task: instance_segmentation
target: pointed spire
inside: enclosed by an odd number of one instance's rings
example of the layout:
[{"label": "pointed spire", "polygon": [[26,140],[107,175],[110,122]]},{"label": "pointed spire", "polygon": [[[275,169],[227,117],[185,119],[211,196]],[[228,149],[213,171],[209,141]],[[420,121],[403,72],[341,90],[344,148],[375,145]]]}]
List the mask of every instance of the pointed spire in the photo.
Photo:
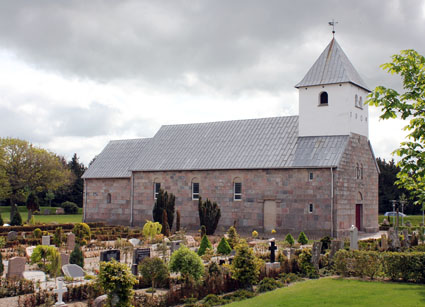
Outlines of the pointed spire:
[{"label": "pointed spire", "polygon": [[362,79],[342,49],[334,37],[301,81],[295,86],[296,88],[309,86],[330,84],[343,83],[349,82],[358,86],[370,92],[366,84]]}]

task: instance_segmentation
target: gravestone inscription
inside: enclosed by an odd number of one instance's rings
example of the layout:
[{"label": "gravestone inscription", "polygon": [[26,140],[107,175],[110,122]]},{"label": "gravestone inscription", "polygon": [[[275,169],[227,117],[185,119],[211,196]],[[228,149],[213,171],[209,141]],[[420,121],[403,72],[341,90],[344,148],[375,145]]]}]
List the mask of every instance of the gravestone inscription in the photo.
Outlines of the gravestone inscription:
[{"label": "gravestone inscription", "polygon": [[114,259],[118,262],[120,262],[120,250],[108,250],[106,251],[102,251],[100,254],[100,261],[106,262],[110,262],[113,258]]},{"label": "gravestone inscription", "polygon": [[139,274],[138,273],[138,266],[141,261],[146,258],[149,258],[150,256],[150,249],[148,248],[142,248],[134,250],[133,255],[132,273],[135,275]]},{"label": "gravestone inscription", "polygon": [[42,245],[44,245],[49,246],[50,244],[50,236],[42,236]]}]

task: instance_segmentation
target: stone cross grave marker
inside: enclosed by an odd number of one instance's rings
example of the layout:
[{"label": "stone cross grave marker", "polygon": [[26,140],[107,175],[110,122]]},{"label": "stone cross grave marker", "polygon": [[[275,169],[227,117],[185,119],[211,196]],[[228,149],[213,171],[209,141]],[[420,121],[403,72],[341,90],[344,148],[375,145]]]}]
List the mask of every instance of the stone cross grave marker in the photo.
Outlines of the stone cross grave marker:
[{"label": "stone cross grave marker", "polygon": [[75,278],[80,278],[85,276],[84,270],[79,266],[75,264],[67,264],[61,267],[64,274],[68,277]]},{"label": "stone cross grave marker", "polygon": [[181,240],[176,240],[178,241],[171,241],[171,254],[175,251],[179,249],[182,242]]},{"label": "stone cross grave marker", "polygon": [[7,236],[7,241],[15,241],[17,239],[18,235],[19,234],[15,231],[10,231]]},{"label": "stone cross grave marker", "polygon": [[141,261],[146,258],[150,258],[151,253],[149,248],[140,248],[134,250],[133,255],[132,273],[135,275],[139,274],[138,273],[138,266]]},{"label": "stone cross grave marker", "polygon": [[350,250],[358,250],[358,230],[353,224],[350,229]]},{"label": "stone cross grave marker", "polygon": [[275,244],[275,240],[273,239],[271,239],[269,240],[270,244],[270,248],[269,246],[270,254],[270,263],[274,263],[275,261],[275,251],[277,250],[277,246]]},{"label": "stone cross grave marker", "polygon": [[322,246],[322,242],[318,241],[320,242],[314,242],[313,244],[312,251],[312,255],[311,262],[316,269],[318,270],[319,268],[319,263],[321,250]]},{"label": "stone cross grave marker", "polygon": [[42,245],[46,245],[49,246],[50,244],[50,236],[42,236]]},{"label": "stone cross grave marker", "polygon": [[397,233],[397,232],[392,229],[390,229],[389,232],[389,238],[391,243],[391,247],[394,251],[395,250],[401,247],[399,237]]},{"label": "stone cross grave marker", "polygon": [[67,241],[66,246],[67,250],[73,250],[75,247],[75,234],[73,233],[68,233],[67,236]]},{"label": "stone cross grave marker", "polygon": [[20,278],[23,276],[23,272],[25,271],[26,258],[24,257],[14,257],[10,259],[9,258],[8,266],[8,270],[6,276],[8,278]]},{"label": "stone cross grave marker", "polygon": [[66,304],[63,301],[63,294],[67,292],[67,288],[65,286],[64,288],[63,281],[61,280],[59,280],[57,289],[55,289],[52,291],[58,295],[58,297],[57,301],[54,306],[62,306]]},{"label": "stone cross grave marker", "polygon": [[336,252],[344,247],[344,242],[341,240],[334,240],[332,241],[331,241],[329,258],[331,259],[335,256]]},{"label": "stone cross grave marker", "polygon": [[387,251],[388,249],[388,239],[386,234],[382,234],[381,237],[381,243],[380,250],[383,251]]},{"label": "stone cross grave marker", "polygon": [[114,259],[118,262],[120,262],[120,250],[114,249],[116,250],[112,250],[102,251],[100,254],[100,261],[108,262]]}]

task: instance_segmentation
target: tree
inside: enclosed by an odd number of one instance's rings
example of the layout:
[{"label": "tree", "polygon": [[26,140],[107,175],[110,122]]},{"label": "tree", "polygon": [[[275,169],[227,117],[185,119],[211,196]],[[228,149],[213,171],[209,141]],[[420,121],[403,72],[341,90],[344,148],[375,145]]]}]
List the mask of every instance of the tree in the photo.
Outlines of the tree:
[{"label": "tree", "polygon": [[104,289],[107,296],[107,306],[122,307],[130,307],[131,305],[132,298],[134,294],[133,287],[137,282],[136,278],[131,273],[129,269],[126,264],[117,262],[114,258],[111,262],[100,262],[100,271],[97,280],[98,284]]},{"label": "tree", "polygon": [[48,190],[50,191],[46,192],[45,196],[45,200],[48,202],[49,208],[51,205],[51,203],[54,198],[55,198],[55,194],[52,191]]},{"label": "tree", "polygon": [[295,241],[292,235],[291,234],[287,234],[285,238],[285,240],[290,246],[294,246],[292,245],[296,242]]},{"label": "tree", "polygon": [[7,199],[9,197],[11,192],[10,185],[7,175],[6,168],[5,154],[6,155],[4,148],[0,145],[0,201],[3,200]]},{"label": "tree", "polygon": [[160,234],[162,229],[162,225],[158,222],[154,222],[147,220],[142,230],[143,236],[151,240],[158,234]]},{"label": "tree", "polygon": [[[153,218],[154,222],[158,222],[162,224],[162,219],[163,211],[166,210],[167,214],[168,225],[170,230],[172,229],[174,219],[175,203],[175,197],[172,193],[168,194],[168,192],[161,189],[160,188],[153,210]],[[166,225],[162,225],[163,227]]]},{"label": "tree", "polygon": [[204,270],[203,264],[201,258],[193,251],[188,248],[183,244],[179,249],[172,254],[169,265],[169,268],[171,272],[181,273],[186,283],[192,278],[197,282],[203,276]]},{"label": "tree", "polygon": [[83,268],[84,268],[84,257],[79,244],[76,244],[73,250],[70,255],[70,261],[69,259],[70,264],[76,264]]},{"label": "tree", "polygon": [[68,164],[68,166],[70,170],[74,176],[73,181],[70,187],[70,194],[68,198],[69,201],[76,203],[78,207],[82,207],[83,205],[84,180],[81,178],[84,173],[86,169],[84,165],[85,164],[80,163],[78,157],[76,153],[75,152],[71,160]]},{"label": "tree", "polygon": [[163,210],[162,219],[162,234],[163,232],[164,236],[169,237],[170,235],[170,228],[168,222],[167,211],[165,210]]},{"label": "tree", "polygon": [[225,237],[222,237],[222,238],[217,248],[217,253],[223,255],[229,255],[231,253],[232,249],[229,244]]},{"label": "tree", "polygon": [[[25,202],[30,193],[48,192],[49,190],[54,191],[70,182],[70,172],[61,162],[60,158],[54,154],[41,148],[35,147],[27,141],[11,138],[0,138],[0,152],[2,152],[2,161],[0,164],[0,174],[6,174],[8,180],[9,192],[9,199],[11,206],[18,201]],[[11,211],[11,217],[13,212]]]},{"label": "tree", "polygon": [[201,243],[199,248],[198,253],[199,256],[203,256],[206,252],[207,249],[211,249],[213,248],[211,243],[206,235],[205,234],[202,238]]},{"label": "tree", "polygon": [[227,233],[228,237],[228,242],[231,247],[231,248],[235,248],[235,246],[239,243],[240,239],[240,238],[237,232],[235,227],[234,226],[230,226]]},{"label": "tree", "polygon": [[397,184],[412,192],[412,195],[417,197],[416,203],[423,203],[425,199],[425,57],[410,49],[401,51],[400,54],[392,55],[392,62],[386,63],[380,66],[389,73],[400,75],[403,87],[403,93],[398,93],[396,90],[382,86],[378,86],[369,95],[368,103],[372,106],[380,107],[382,111],[380,118],[384,120],[398,117],[408,122],[403,129],[409,132],[406,140],[400,144],[400,148],[397,149],[392,153],[397,155],[401,158],[397,165],[400,167],[400,171],[397,175]]},{"label": "tree", "polygon": [[[60,256],[58,250],[54,246],[38,245],[34,250],[31,256],[31,263],[36,263],[41,267],[44,272],[49,272],[52,276],[56,277],[60,268]],[[58,259],[59,256],[59,261]]]},{"label": "tree", "polygon": [[203,202],[201,197],[200,197],[198,202],[198,206],[200,221],[200,226],[205,226],[206,228],[206,234],[209,235],[213,235],[216,229],[221,216],[221,211],[217,204],[218,203],[213,202],[213,203],[208,199],[204,202]]},{"label": "tree", "polygon": [[90,240],[91,236],[91,231],[89,226],[85,223],[76,223],[73,228],[72,233],[74,233],[76,238],[76,241],[81,245],[86,245],[88,240]]},{"label": "tree", "polygon": [[301,244],[302,245],[304,245],[308,243],[308,239],[304,232],[301,232],[298,237],[297,242]]},{"label": "tree", "polygon": [[145,258],[139,265],[139,270],[144,280],[151,283],[152,287],[152,297],[154,292],[155,286],[160,283],[167,279],[169,274],[168,269],[163,260],[158,257],[152,258]]},{"label": "tree", "polygon": [[28,215],[27,222],[30,221],[33,212],[39,209],[39,205],[37,195],[33,192],[29,194],[29,195],[26,202],[26,206],[28,211]]},{"label": "tree", "polygon": [[22,226],[22,218],[20,214],[16,204],[14,204],[13,206],[12,204],[12,209],[13,209],[11,213],[12,215],[10,221],[10,225],[13,226]]},{"label": "tree", "polygon": [[260,271],[260,267],[259,262],[256,258],[253,251],[244,240],[241,240],[241,243],[236,246],[236,254],[232,263],[231,267],[232,273],[232,277],[240,282],[242,286],[247,287],[251,287],[258,279]]}]

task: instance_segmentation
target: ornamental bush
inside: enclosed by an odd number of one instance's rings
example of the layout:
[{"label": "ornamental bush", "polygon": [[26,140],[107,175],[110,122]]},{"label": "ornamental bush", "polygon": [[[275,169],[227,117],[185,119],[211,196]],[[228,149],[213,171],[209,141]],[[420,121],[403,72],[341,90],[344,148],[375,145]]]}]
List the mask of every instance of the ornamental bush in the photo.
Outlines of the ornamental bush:
[{"label": "ornamental bush", "polygon": [[227,255],[231,253],[232,249],[229,244],[225,237],[222,237],[222,238],[217,248],[217,253],[223,255]]},{"label": "ornamental bush", "polygon": [[362,251],[354,250],[350,251],[344,250],[339,250],[334,257],[334,269],[337,274],[345,276],[368,277],[372,279],[383,274],[383,261],[382,257],[385,253],[376,252],[372,251]]},{"label": "ornamental bush", "polygon": [[57,227],[53,236],[53,243],[56,247],[60,247],[62,243],[63,234],[63,230],[62,227]]},{"label": "ornamental bush", "polygon": [[165,225],[163,224],[163,211],[166,210],[167,214],[167,220],[169,228],[171,231],[173,225],[175,208],[175,197],[172,193],[168,194],[168,192],[161,189],[159,190],[155,204],[153,208],[153,221],[161,223],[163,227],[164,229]]},{"label": "ornamental bush", "polygon": [[252,249],[248,246],[246,242],[242,240],[242,242],[236,246],[236,254],[232,263],[231,268],[232,273],[232,277],[240,282],[242,286],[247,287],[252,287],[252,284],[256,283],[258,279],[260,271],[260,267],[258,259],[256,258]]},{"label": "ornamental bush", "polygon": [[406,252],[402,253],[396,252],[385,252],[382,256],[384,272],[385,276],[390,278],[393,280],[399,280],[408,281],[418,283],[425,283],[425,253],[421,252]]},{"label": "ornamental bush", "polygon": [[320,276],[319,275],[316,269],[311,262],[312,257],[311,250],[312,249],[303,249],[299,255],[298,258],[298,265],[301,271],[302,275],[309,278],[317,278]]},{"label": "ornamental bush", "polygon": [[228,237],[228,242],[232,249],[239,243],[240,239],[240,238],[237,232],[235,227],[234,226],[230,226],[227,233]]},{"label": "ornamental bush", "polygon": [[293,245],[295,241],[292,235],[291,234],[287,234],[285,238],[285,240],[290,246],[294,246]]},{"label": "ornamental bush", "polygon": [[198,254],[199,256],[203,256],[206,252],[207,249],[211,249],[213,248],[211,243],[206,235],[205,234],[202,238],[199,250],[198,249]]},{"label": "ornamental bush", "polygon": [[80,247],[79,244],[76,244],[73,250],[70,255],[70,261],[69,259],[70,264],[76,264],[83,268],[84,268],[84,257]]},{"label": "ornamental bush", "polygon": [[261,293],[274,290],[278,288],[279,288],[283,287],[283,283],[274,279],[269,277],[266,277],[262,280],[261,280],[257,289],[257,292]]},{"label": "ornamental bush", "polygon": [[78,212],[78,206],[74,202],[66,201],[59,205],[65,210],[63,211],[67,214],[77,214]]},{"label": "ornamental bush", "polygon": [[18,209],[16,208],[13,213],[10,223],[11,226],[22,226],[22,218],[20,214]]},{"label": "ornamental bush", "polygon": [[304,232],[301,232],[298,237],[297,242],[301,244],[302,245],[304,245],[308,243],[308,239]]},{"label": "ornamental bush", "polygon": [[42,230],[40,228],[36,228],[35,230],[34,228],[33,234],[35,238],[41,238],[42,236]]},{"label": "ornamental bush", "polygon": [[169,273],[168,269],[163,260],[158,257],[152,258],[145,258],[139,265],[139,271],[143,278],[145,282],[151,283],[152,289],[152,297],[154,292],[155,286],[165,281],[168,277]]},{"label": "ornamental bush", "polygon": [[185,281],[187,283],[191,277],[196,281],[200,280],[204,273],[204,267],[201,258],[193,251],[188,248],[184,245],[183,245],[172,254],[169,265],[169,270],[176,273],[180,272]]},{"label": "ornamental bush", "polygon": [[111,262],[100,262],[100,270],[99,274],[97,278],[97,282],[105,291],[107,295],[107,305],[117,307],[130,307],[131,305],[132,298],[134,294],[133,287],[137,282],[136,278],[131,273],[129,269],[126,264],[117,262],[114,258]]},{"label": "ornamental bush", "polygon": [[76,223],[72,231],[72,233],[74,233],[76,237],[76,241],[81,245],[85,245],[87,242],[91,237],[91,231],[89,226],[85,223]]},{"label": "ornamental bush", "polygon": [[162,225],[158,222],[154,222],[147,220],[142,230],[143,236],[151,240],[157,235],[161,233],[162,227]]}]

